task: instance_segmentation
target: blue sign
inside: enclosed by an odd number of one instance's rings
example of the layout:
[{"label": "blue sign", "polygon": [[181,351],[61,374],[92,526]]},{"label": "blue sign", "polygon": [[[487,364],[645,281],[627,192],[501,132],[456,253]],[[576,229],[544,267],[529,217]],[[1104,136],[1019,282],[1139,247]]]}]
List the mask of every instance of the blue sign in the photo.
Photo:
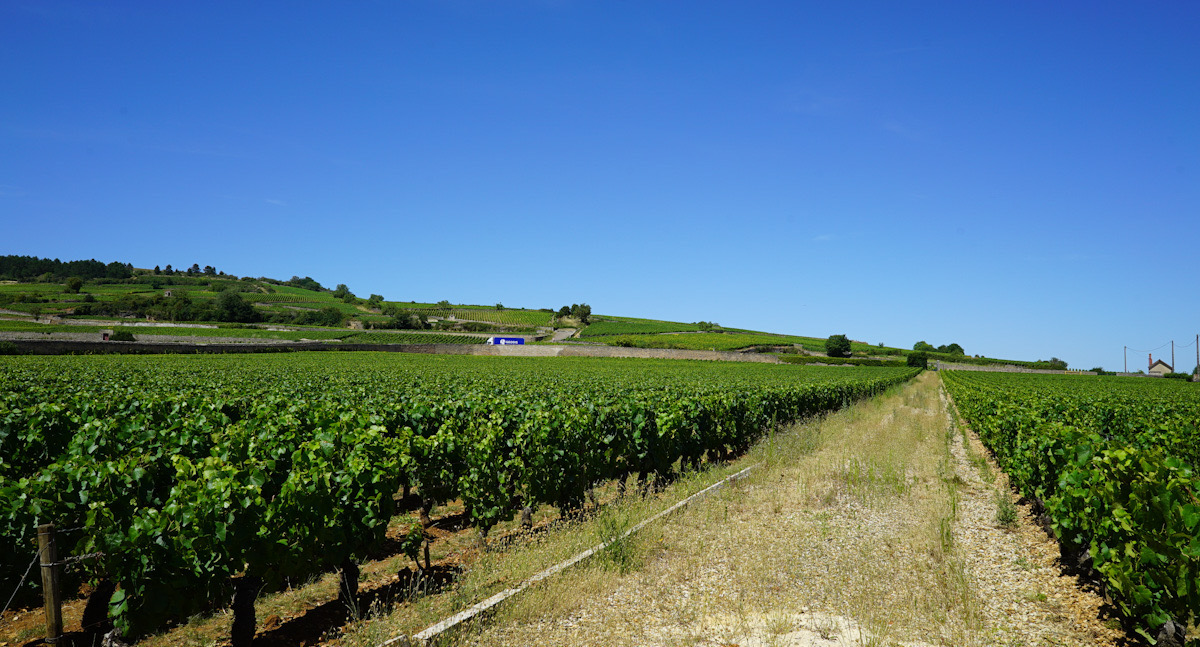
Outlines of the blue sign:
[{"label": "blue sign", "polygon": [[504,337],[490,337],[487,341],[488,344],[497,345],[525,345],[525,339],[521,337],[510,338]]}]

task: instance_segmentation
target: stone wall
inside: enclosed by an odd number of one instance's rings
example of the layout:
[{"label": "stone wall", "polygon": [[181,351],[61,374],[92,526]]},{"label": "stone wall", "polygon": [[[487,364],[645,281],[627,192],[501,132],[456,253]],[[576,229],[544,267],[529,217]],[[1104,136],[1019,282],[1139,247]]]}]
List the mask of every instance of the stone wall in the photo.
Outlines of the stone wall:
[{"label": "stone wall", "polygon": [[493,346],[482,344],[365,344],[308,342],[239,343],[235,344],[221,343],[193,344],[137,342],[53,340],[19,340],[10,341],[21,353],[40,355],[86,354],[195,354],[218,353],[253,353],[307,351],[372,351],[472,355],[546,357],[569,356],[709,360],[773,363],[781,363],[774,356],[726,351],[627,348],[606,346],[545,345]]},{"label": "stone wall", "polygon": [[1097,375],[1091,371],[1069,370],[1035,369],[1023,366],[1003,364],[980,365],[961,363],[944,362],[939,360],[935,363],[938,370],[953,370],[968,371],[1025,373],[1040,374],[1064,374],[1087,375]]}]

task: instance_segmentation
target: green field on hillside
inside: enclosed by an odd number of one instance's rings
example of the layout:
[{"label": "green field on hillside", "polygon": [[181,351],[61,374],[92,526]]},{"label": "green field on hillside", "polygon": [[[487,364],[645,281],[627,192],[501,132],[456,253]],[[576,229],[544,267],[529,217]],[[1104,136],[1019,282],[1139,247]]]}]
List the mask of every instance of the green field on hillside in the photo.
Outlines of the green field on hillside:
[{"label": "green field on hillside", "polygon": [[[155,274],[148,270],[132,269],[130,278],[99,278],[85,281],[77,294],[68,292],[65,278],[51,279],[46,273],[29,282],[0,281],[0,309],[46,320],[53,317],[102,321],[109,327],[125,322],[222,323],[217,331],[156,329],[152,332],[135,329],[134,335],[237,337],[256,339],[343,339],[352,334],[352,327],[365,326],[369,331],[402,330],[409,332],[493,334],[534,334],[541,328],[557,325],[556,313],[550,309],[498,308],[494,305],[383,301],[371,301],[344,290],[329,290],[311,279],[291,279],[290,284],[272,279],[183,273]],[[596,314],[578,333],[581,338],[610,345],[649,348],[709,350],[736,350],[757,347],[790,347],[783,352],[825,353],[825,338],[726,328],[703,322],[677,322]],[[851,341],[854,356],[896,358],[914,351]],[[97,332],[101,327],[48,327],[0,320],[0,331]],[[977,364],[1011,364],[1040,367],[1034,363],[929,353],[931,360]],[[325,329],[318,333],[264,331],[265,326]],[[248,324],[234,332],[224,330],[231,323]]]},{"label": "green field on hillside", "polygon": [[697,324],[682,323],[661,321],[611,320],[606,319],[593,322],[581,331],[580,337],[599,337],[613,335],[646,334],[681,332],[699,332],[702,328]]},{"label": "green field on hillside", "polygon": [[732,333],[680,333],[674,334],[640,335],[618,335],[599,339],[609,345],[627,347],[699,350],[734,350],[761,345],[773,346],[798,344],[807,339],[802,337],[762,334]]}]

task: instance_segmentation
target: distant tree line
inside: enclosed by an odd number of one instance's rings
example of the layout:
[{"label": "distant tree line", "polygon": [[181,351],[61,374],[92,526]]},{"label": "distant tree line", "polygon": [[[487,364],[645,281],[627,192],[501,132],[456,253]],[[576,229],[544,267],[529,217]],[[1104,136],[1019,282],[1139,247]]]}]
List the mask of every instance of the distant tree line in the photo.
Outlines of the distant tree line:
[{"label": "distant tree line", "polygon": [[127,279],[133,275],[133,268],[131,264],[114,261],[106,264],[93,259],[62,262],[58,259],[44,259],[31,256],[8,255],[0,257],[0,279],[6,280],[29,281],[41,279],[60,280],[70,277],[78,277],[84,279]]},{"label": "distant tree line", "polygon": [[230,284],[212,300],[194,300],[183,290],[177,289],[171,290],[171,295],[159,294],[151,296],[132,294],[120,296],[112,300],[103,302],[89,299],[74,308],[73,314],[81,316],[144,317],[173,322],[208,321],[235,323],[267,323],[340,327],[345,323],[346,315],[336,306],[327,306],[317,310],[303,310],[292,312],[265,313],[243,298],[236,288],[236,284]]},{"label": "distant tree line", "polygon": [[924,341],[920,341],[913,345],[913,351],[926,352],[934,352],[955,355],[966,355],[964,350],[958,343],[953,343],[936,347]]},{"label": "distant tree line", "polygon": [[171,297],[160,294],[149,296],[132,294],[120,296],[110,301],[95,301],[82,303],[74,308],[73,314],[82,316],[145,317],[174,322],[203,321],[254,323],[264,321],[263,313],[244,300],[236,290],[226,290],[219,293],[214,300],[194,300],[183,290],[172,290]]},{"label": "distant tree line", "polygon": [[290,280],[281,282],[272,280],[264,279],[264,280],[278,284],[310,290],[324,292],[328,290],[315,280],[308,276],[301,278],[294,275]]},{"label": "distant tree line", "polygon": [[1039,360],[1030,364],[1031,367],[1035,369],[1052,370],[1066,370],[1068,366],[1067,362],[1056,357],[1053,357],[1049,360]]},{"label": "distant tree line", "polygon": [[223,271],[219,272],[214,266],[208,265],[202,269],[197,262],[190,267],[182,271],[174,269],[171,264],[167,264],[164,268],[158,265],[153,268],[152,273],[155,275],[160,275],[177,276],[181,275],[192,276],[226,276]]}]

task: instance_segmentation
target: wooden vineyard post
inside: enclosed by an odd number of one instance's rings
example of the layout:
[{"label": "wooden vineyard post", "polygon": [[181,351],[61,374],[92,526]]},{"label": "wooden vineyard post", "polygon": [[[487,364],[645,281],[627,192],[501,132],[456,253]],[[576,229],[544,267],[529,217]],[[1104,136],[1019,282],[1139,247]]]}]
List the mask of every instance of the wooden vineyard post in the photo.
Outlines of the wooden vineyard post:
[{"label": "wooden vineyard post", "polygon": [[62,634],[62,622],[56,545],[55,536],[55,528],[53,524],[43,524],[38,527],[39,556],[46,620],[46,643],[56,643]]}]

